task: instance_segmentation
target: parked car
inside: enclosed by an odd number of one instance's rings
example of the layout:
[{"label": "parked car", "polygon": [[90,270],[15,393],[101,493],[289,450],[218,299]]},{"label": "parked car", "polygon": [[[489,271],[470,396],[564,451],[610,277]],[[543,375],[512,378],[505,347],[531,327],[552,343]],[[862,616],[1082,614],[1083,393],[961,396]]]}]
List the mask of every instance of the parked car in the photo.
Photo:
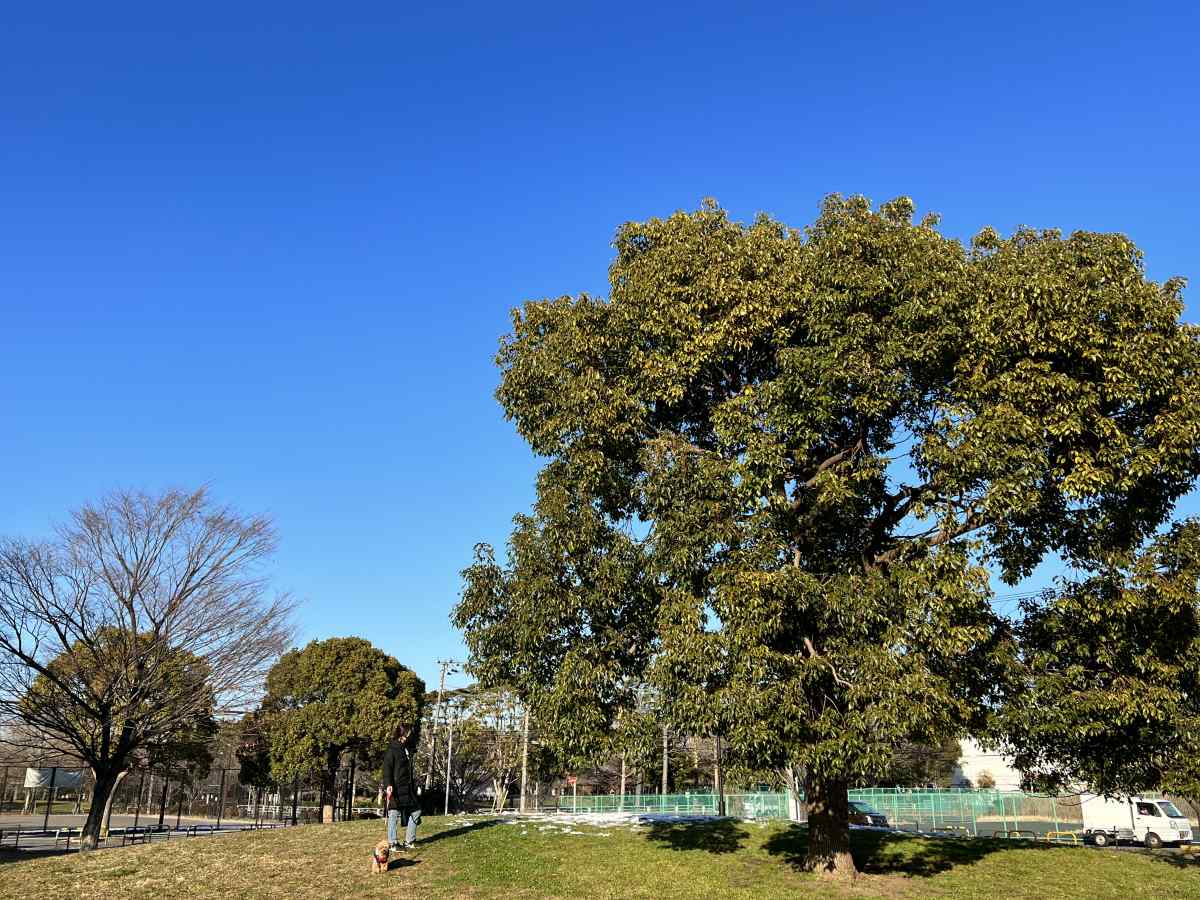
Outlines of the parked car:
[{"label": "parked car", "polygon": [[1085,832],[1085,840],[1098,846],[1107,846],[1127,842],[1141,843],[1152,849],[1168,844],[1189,844],[1192,840],[1191,822],[1169,801],[1155,798],[1133,797],[1109,797],[1086,795],[1081,798],[1082,815]]},{"label": "parked car", "polygon": [[849,801],[849,824],[886,828],[890,826],[886,816],[868,805],[860,801]]}]

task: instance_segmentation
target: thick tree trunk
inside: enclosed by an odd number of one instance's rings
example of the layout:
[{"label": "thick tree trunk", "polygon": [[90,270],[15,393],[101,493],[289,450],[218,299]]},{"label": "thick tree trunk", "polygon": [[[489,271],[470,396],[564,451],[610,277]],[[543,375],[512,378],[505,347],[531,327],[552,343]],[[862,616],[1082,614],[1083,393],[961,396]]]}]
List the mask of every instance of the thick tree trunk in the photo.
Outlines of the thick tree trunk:
[{"label": "thick tree trunk", "polygon": [[846,781],[817,779],[809,775],[804,779],[808,812],[808,824],[809,840],[806,867],[815,872],[826,876],[842,878],[852,878],[858,873],[850,852],[847,786]]},{"label": "thick tree trunk", "polygon": [[80,840],[81,850],[91,850],[97,847],[106,818],[113,793],[123,774],[121,767],[113,766],[109,768],[93,768],[94,786],[88,815],[84,823]]},{"label": "thick tree trunk", "polygon": [[164,780],[160,799],[158,819],[158,827],[161,829],[164,825],[169,786],[170,782],[170,778],[169,773],[164,776]]}]

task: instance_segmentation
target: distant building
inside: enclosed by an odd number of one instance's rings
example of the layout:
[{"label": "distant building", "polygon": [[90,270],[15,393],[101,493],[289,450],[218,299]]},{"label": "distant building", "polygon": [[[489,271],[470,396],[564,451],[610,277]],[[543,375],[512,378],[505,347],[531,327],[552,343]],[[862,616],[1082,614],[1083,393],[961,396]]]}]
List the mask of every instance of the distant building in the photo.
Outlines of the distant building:
[{"label": "distant building", "polygon": [[984,750],[971,737],[960,741],[961,755],[954,774],[954,784],[958,786],[979,788],[987,785],[989,778],[993,782],[992,786],[1000,790],[1019,790],[1021,777],[1019,772],[1013,767],[1011,759],[996,752]]}]

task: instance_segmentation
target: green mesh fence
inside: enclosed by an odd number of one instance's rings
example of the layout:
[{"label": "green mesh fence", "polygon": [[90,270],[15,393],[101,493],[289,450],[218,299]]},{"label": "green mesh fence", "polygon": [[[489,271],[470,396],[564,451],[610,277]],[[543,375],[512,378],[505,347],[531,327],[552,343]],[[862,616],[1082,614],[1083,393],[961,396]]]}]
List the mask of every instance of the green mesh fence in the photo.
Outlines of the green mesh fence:
[{"label": "green mesh fence", "polygon": [[864,803],[885,814],[893,827],[917,831],[958,833],[981,836],[1041,837],[1052,832],[1073,831],[1083,827],[1078,798],[1057,798],[1012,791],[952,789],[863,788],[849,791],[849,799]]},{"label": "green mesh fence", "polygon": [[565,812],[592,813],[619,812],[648,812],[687,815],[716,815],[717,803],[715,794],[691,794],[593,795],[573,797],[570,793],[558,797],[558,810]]},{"label": "green mesh fence", "polygon": [[[849,791],[849,799],[863,803],[886,815],[891,825],[905,830],[978,836],[1023,837],[1042,837],[1050,833],[1076,831],[1082,827],[1079,801],[1074,798],[1056,798],[1011,791],[956,789],[862,788]],[[639,812],[684,815],[716,815],[718,808],[715,794],[694,794],[592,795],[561,795],[557,802],[559,811],[580,813]],[[789,817],[788,798],[784,792],[725,794],[725,813],[733,817],[753,819],[785,819]]]}]

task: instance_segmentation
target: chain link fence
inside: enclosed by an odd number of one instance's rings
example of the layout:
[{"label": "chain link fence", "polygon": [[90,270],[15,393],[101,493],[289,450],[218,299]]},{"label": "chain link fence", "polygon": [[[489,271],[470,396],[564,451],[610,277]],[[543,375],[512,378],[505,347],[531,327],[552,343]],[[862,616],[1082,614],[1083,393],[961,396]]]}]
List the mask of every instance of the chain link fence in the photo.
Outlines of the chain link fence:
[{"label": "chain link fence", "polygon": [[[891,827],[909,831],[983,837],[1002,836],[1042,837],[1048,834],[1077,831],[1083,828],[1080,799],[1075,795],[1053,796],[987,789],[933,789],[894,787],[853,789],[848,792],[849,799],[886,815]],[[719,803],[714,793],[615,795],[574,795],[566,791],[557,797],[556,811],[563,813],[654,813],[676,815],[718,815]],[[789,819],[789,796],[783,792],[724,794],[724,814],[744,819]],[[1196,823],[1198,810],[1184,798],[1170,798]]]},{"label": "chain link fence", "polygon": [[[238,767],[213,767],[204,778],[193,777],[185,770],[166,768],[135,769],[127,773],[114,790],[104,830],[152,829],[198,832],[282,824],[303,824],[321,822],[323,817],[335,820],[379,816],[378,773],[355,766],[345,766],[338,771],[331,790],[305,780],[257,786],[240,783]],[[64,830],[82,826],[91,808],[95,782],[90,769],[77,764],[49,765],[39,760],[0,763],[0,833]]]}]

